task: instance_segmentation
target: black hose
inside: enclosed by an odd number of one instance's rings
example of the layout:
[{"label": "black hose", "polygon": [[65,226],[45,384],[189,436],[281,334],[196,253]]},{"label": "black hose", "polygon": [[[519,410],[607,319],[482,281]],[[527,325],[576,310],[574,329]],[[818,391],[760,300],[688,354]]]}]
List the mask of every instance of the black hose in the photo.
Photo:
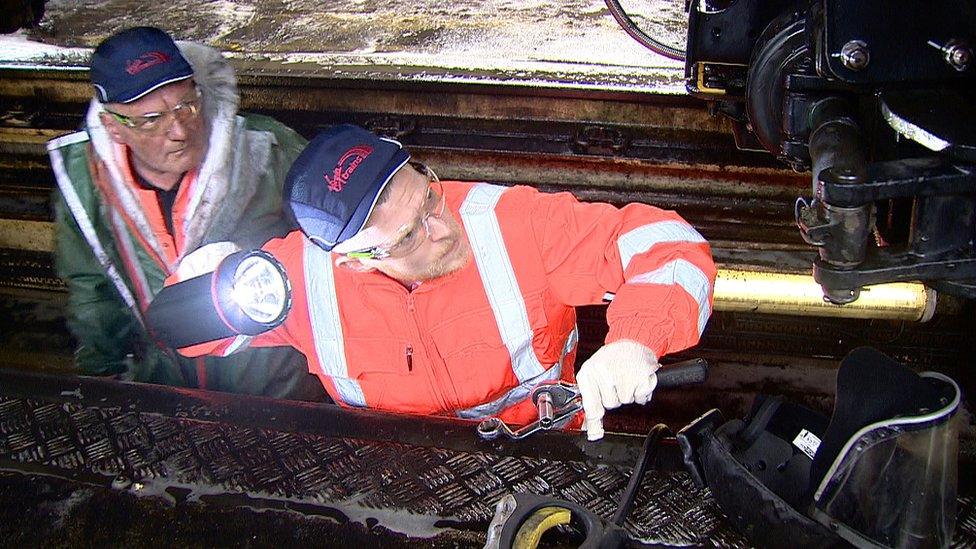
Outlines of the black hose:
[{"label": "black hose", "polygon": [[632,473],[627,486],[621,497],[617,510],[612,519],[613,524],[623,527],[623,522],[629,513],[633,504],[638,489],[649,464],[653,464],[656,457],[660,441],[663,437],[674,434],[666,424],[656,424],[649,432],[646,438],[636,465]]},{"label": "black hose", "polygon": [[633,38],[644,46],[661,55],[674,60],[685,61],[685,53],[684,51],[659,42],[640,29],[626,13],[621,6],[618,0],[604,0],[610,12],[621,27]]}]

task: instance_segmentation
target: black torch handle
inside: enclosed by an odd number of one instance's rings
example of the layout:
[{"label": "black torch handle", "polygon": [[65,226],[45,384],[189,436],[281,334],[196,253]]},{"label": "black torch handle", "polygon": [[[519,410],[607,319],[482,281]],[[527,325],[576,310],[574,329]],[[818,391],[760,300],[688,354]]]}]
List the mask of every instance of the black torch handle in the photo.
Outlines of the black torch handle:
[{"label": "black torch handle", "polygon": [[677,387],[679,386],[704,383],[708,376],[708,366],[707,361],[701,358],[692,359],[664,366],[656,371],[657,381],[656,389]]},{"label": "black torch handle", "polygon": [[212,284],[213,272],[164,287],[155,297],[148,308],[145,315],[147,328],[156,340],[176,349],[238,335],[222,319],[214,304],[212,296]]}]

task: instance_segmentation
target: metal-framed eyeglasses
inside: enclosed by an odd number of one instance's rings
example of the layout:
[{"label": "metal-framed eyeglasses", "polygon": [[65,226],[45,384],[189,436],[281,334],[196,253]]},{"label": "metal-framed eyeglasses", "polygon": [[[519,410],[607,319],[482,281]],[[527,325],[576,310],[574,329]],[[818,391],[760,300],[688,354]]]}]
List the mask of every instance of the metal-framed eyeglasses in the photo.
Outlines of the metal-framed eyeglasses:
[{"label": "metal-framed eyeglasses", "polygon": [[179,103],[169,110],[160,112],[151,112],[136,116],[127,116],[105,108],[106,112],[122,125],[145,134],[160,134],[169,130],[174,120],[179,119],[182,123],[199,117],[201,106],[201,95],[198,88],[194,87]]},{"label": "metal-framed eyeglasses", "polygon": [[434,171],[422,164],[416,163],[410,163],[414,168],[427,176],[428,184],[424,200],[414,221],[401,227],[397,233],[390,242],[357,251],[349,252],[343,255],[351,258],[379,260],[383,259],[404,257],[414,252],[426,241],[430,238],[430,218],[440,219],[445,211],[446,201],[442,184]]}]

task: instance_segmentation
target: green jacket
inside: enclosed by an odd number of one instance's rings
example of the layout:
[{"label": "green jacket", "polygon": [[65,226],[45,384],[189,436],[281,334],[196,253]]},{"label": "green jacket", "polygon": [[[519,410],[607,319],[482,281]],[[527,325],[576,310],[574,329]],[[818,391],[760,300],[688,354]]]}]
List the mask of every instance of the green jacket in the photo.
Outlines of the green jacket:
[{"label": "green jacket", "polygon": [[[124,182],[114,148],[98,116],[103,106],[93,99],[85,130],[50,141],[48,147],[59,189],[54,198],[56,229],[56,269],[69,288],[68,324],[79,345],[76,355],[77,366],[89,374],[114,375],[139,381],[320,401],[325,393],[316,378],[308,374],[305,358],[290,348],[253,349],[227,358],[188,359],[154,343],[142,325],[141,312],[177,265],[160,266],[152,257],[151,249],[160,250],[136,196]],[[203,113],[210,129],[209,146],[190,200],[184,228],[186,243],[184,254],[211,242],[232,241],[244,248],[256,246],[289,230],[281,209],[281,188],[288,168],[307,143],[299,134],[267,116],[237,115],[237,91],[231,68],[215,49],[183,42],[179,45],[194,69],[194,78],[203,96]],[[101,187],[93,180],[92,165],[100,174]]]}]

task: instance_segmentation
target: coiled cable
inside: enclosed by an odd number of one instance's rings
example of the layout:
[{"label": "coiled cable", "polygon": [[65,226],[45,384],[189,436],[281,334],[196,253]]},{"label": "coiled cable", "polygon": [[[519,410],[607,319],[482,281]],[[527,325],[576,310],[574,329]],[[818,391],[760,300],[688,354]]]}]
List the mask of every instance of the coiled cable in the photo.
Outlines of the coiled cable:
[{"label": "coiled cable", "polygon": [[641,44],[654,52],[673,60],[681,61],[685,61],[685,51],[673,47],[662,43],[658,41],[640,29],[626,13],[621,6],[618,0],[605,0],[605,3],[613,17],[624,30],[633,38]]}]

